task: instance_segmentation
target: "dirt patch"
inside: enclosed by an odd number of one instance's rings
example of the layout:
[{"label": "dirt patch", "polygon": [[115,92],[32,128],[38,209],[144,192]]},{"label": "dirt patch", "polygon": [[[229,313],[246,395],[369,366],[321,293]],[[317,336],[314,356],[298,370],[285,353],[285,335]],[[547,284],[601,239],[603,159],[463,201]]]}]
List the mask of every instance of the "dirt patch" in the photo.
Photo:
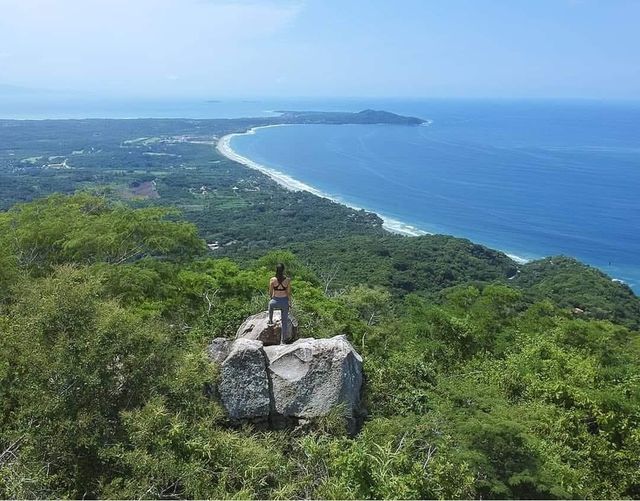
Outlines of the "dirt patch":
[{"label": "dirt patch", "polygon": [[153,181],[135,181],[131,183],[128,188],[128,195],[132,198],[151,198],[153,199],[161,197],[157,191],[157,188],[155,180]]}]

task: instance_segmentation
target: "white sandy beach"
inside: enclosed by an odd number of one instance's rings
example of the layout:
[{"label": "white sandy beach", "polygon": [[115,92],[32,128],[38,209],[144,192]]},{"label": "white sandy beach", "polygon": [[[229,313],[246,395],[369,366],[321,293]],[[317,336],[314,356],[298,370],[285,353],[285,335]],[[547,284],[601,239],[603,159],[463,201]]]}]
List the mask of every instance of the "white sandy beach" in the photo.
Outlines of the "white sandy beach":
[{"label": "white sandy beach", "polygon": [[[219,139],[216,147],[219,152],[230,160],[240,163],[252,169],[259,171],[268,176],[286,189],[293,191],[307,191],[317,196],[322,197],[347,206],[356,210],[361,210],[364,208],[355,206],[345,202],[334,196],[332,196],[274,169],[267,167],[237,153],[231,147],[231,141],[233,137],[249,134],[255,134],[256,129],[272,127],[286,126],[288,124],[279,124],[259,127],[255,127],[243,133],[235,133],[226,135]],[[375,213],[383,220],[383,228],[390,232],[410,236],[417,236],[424,235],[429,233],[402,222],[379,213]],[[365,208],[369,212],[376,212]]]}]

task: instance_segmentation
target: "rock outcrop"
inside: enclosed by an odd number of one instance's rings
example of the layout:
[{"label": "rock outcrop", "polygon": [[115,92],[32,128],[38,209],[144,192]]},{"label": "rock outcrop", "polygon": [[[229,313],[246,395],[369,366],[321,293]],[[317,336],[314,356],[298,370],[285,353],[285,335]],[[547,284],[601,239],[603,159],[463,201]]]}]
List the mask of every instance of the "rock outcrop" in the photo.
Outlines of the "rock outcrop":
[{"label": "rock outcrop", "polygon": [[228,353],[221,364],[220,380],[218,390],[221,400],[230,418],[235,419],[242,419],[269,415],[271,408],[271,395],[267,373],[267,361],[261,342],[244,339],[239,339],[230,344]]},{"label": "rock outcrop", "polygon": [[217,393],[230,418],[234,420],[276,420],[284,418],[306,420],[326,415],[333,409],[340,406],[346,417],[352,420],[358,415],[362,382],[362,359],[345,337],[342,335],[327,339],[304,338],[289,345],[266,346],[260,341],[241,338],[232,341],[221,338],[214,339],[208,347],[209,358],[220,366],[220,378],[217,387]]},{"label": "rock outcrop", "polygon": [[268,370],[270,377],[275,410],[277,414],[307,419],[326,415],[336,406],[343,405],[348,416],[352,416],[360,401],[360,391],[362,384],[362,359],[345,337],[341,335],[328,339],[319,339],[307,338],[299,340],[290,345],[270,346],[263,348],[269,360]]},{"label": "rock outcrop", "polygon": [[[239,328],[236,334],[236,340],[241,338],[260,341],[266,346],[280,344],[281,332],[282,325],[281,320],[281,312],[275,309],[273,317],[274,325],[268,325],[268,311],[264,311],[249,317],[245,320]],[[295,317],[289,315],[287,335],[283,341],[286,343],[296,339],[298,335],[298,325]]]}]

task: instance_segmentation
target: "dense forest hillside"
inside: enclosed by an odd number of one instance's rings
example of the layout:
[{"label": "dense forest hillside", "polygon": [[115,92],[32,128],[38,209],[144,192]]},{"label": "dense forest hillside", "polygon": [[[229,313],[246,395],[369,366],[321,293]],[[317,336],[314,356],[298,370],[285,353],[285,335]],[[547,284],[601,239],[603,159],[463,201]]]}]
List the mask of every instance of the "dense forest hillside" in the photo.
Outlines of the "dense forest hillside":
[{"label": "dense forest hillside", "polygon": [[[462,239],[444,236],[405,237],[384,232],[379,218],[305,193],[285,191],[267,178],[219,156],[213,147],[219,135],[260,124],[260,120],[168,120],[0,122],[0,187],[4,211],[0,215],[0,497],[239,498],[640,498],[640,301],[628,287],[570,258],[558,256],[520,266],[503,254]],[[212,337],[231,337],[244,318],[265,308],[267,281],[278,261],[285,262],[294,283],[293,311],[303,334],[322,338],[344,333],[364,359],[366,417],[361,432],[351,437],[339,412],[315,423],[308,429],[264,430],[232,426],[209,391],[217,376],[204,351]],[[291,230],[284,239],[278,229],[284,224]]]},{"label": "dense forest hillside", "polygon": [[[381,256],[414,268],[417,282],[430,275],[419,267],[432,256],[437,266],[455,265],[454,277],[425,289],[433,296],[411,293],[377,278],[354,285],[343,281],[339,289],[328,287],[327,280],[287,251],[271,252],[248,264],[207,257],[196,228],[164,208],[135,208],[88,194],[52,197],[17,206],[0,216],[2,302],[0,313],[0,442],[2,446],[0,492],[3,497],[81,497],[430,498],[441,497],[602,498],[639,497],[640,336],[623,325],[578,317],[552,297],[538,301],[541,282],[521,283],[522,290],[503,285],[500,272],[512,273],[505,258],[467,242],[445,238],[421,240],[415,258],[387,243]],[[349,437],[339,414],[320,421],[310,431],[264,431],[230,428],[218,404],[205,390],[217,377],[203,350],[211,337],[232,335],[243,317],[265,308],[265,285],[275,262],[282,260],[292,270],[295,286],[294,310],[305,332],[322,338],[344,332],[365,358],[367,418],[360,434]],[[344,249],[332,259],[347,270],[357,268],[353,257],[343,263]]]}]

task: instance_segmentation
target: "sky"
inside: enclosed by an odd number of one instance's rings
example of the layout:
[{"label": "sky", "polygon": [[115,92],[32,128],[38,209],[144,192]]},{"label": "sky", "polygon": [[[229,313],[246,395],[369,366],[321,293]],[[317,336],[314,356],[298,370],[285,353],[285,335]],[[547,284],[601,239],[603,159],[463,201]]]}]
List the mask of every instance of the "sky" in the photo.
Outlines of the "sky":
[{"label": "sky", "polygon": [[14,91],[19,88],[122,97],[204,97],[209,98],[250,97],[452,97],[640,99],[640,0],[145,0],[0,0],[0,91]]}]

